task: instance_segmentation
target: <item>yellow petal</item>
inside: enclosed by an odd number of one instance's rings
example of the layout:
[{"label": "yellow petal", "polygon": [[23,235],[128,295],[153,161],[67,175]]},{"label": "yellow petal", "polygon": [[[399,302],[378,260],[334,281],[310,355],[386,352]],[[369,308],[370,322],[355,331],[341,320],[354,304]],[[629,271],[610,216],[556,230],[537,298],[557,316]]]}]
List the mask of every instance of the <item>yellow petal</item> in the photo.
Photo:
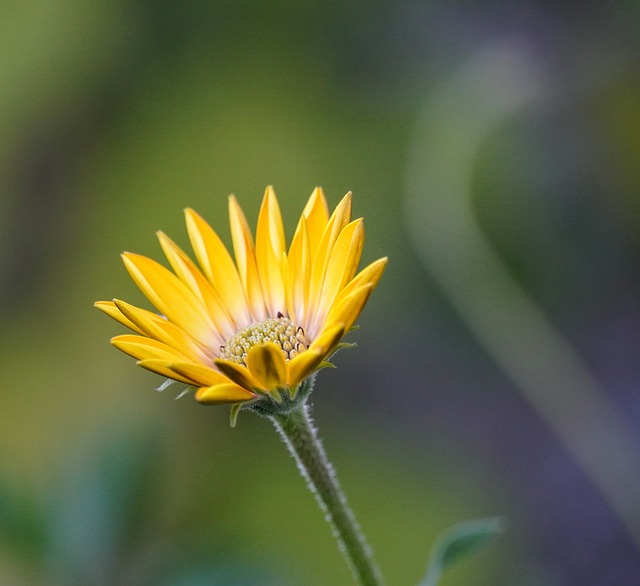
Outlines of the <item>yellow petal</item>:
[{"label": "yellow petal", "polygon": [[121,313],[127,318],[146,336],[164,343],[193,360],[198,361],[207,359],[208,355],[196,341],[187,334],[182,329],[163,318],[146,310],[136,307],[121,300],[115,299],[114,303]]},{"label": "yellow petal", "polygon": [[263,321],[267,315],[263,293],[258,272],[252,235],[245,217],[235,197],[231,196],[229,200],[229,217],[234,251],[239,273],[254,321]]},{"label": "yellow petal", "polygon": [[332,352],[339,341],[343,337],[347,330],[343,325],[337,323],[329,327],[326,327],[320,334],[311,344],[308,350],[326,354]]},{"label": "yellow petal", "polygon": [[245,402],[255,398],[255,394],[239,386],[232,383],[226,383],[198,389],[195,396],[196,400],[202,403],[209,404],[224,404]]},{"label": "yellow petal", "polygon": [[252,375],[261,383],[261,387],[267,390],[272,390],[283,387],[286,383],[287,373],[287,368],[284,356],[282,350],[274,343],[268,343],[252,347],[247,354],[247,366]]},{"label": "yellow petal", "polygon": [[150,371],[160,375],[195,387],[197,384],[194,380],[188,377],[185,377],[179,373],[175,372],[171,367],[168,361],[160,359],[145,359],[137,362],[138,365]]},{"label": "yellow petal", "polygon": [[347,193],[334,211],[326,227],[316,254],[314,258],[311,272],[309,297],[306,314],[311,320],[316,314],[318,309],[320,298],[328,263],[335,244],[340,234],[344,228],[350,221],[351,209],[351,193]]},{"label": "yellow petal", "polygon": [[228,313],[218,295],[209,282],[186,254],[167,236],[162,232],[158,232],[157,235],[163,250],[177,276],[189,287],[207,309],[210,316],[215,325],[221,341],[232,336],[238,328],[233,319]]},{"label": "yellow petal", "polygon": [[250,391],[254,389],[269,390],[264,388],[261,384],[249,371],[246,367],[231,361],[220,359],[215,360],[215,364],[222,373],[229,379],[236,384]]},{"label": "yellow petal", "polygon": [[143,335],[146,334],[134,323],[124,315],[122,313],[117,307],[113,301],[99,301],[94,303],[94,307],[98,308],[110,317],[134,331]]},{"label": "yellow petal", "polygon": [[125,252],[122,256],[126,267],[136,284],[161,313],[200,342],[208,346],[216,343],[216,329],[209,317],[203,305],[183,282],[167,269],[158,263],[144,256]]},{"label": "yellow petal", "polygon": [[308,229],[310,246],[311,258],[315,258],[321,240],[329,219],[328,206],[322,188],[316,187],[309,199],[303,211],[302,217],[305,218]]},{"label": "yellow petal", "polygon": [[173,363],[170,366],[172,371],[184,377],[194,381],[195,386],[204,387],[209,387],[221,384],[226,384],[230,382],[226,377],[208,366],[185,362]]},{"label": "yellow petal", "polygon": [[319,326],[324,320],[337,295],[353,277],[357,268],[361,256],[364,238],[364,231],[362,218],[347,225],[340,234],[336,242],[329,260],[320,296],[317,314],[309,324],[309,335],[314,338]]},{"label": "yellow petal", "polygon": [[334,301],[334,305],[339,303],[357,289],[364,285],[369,284],[375,288],[386,267],[388,259],[384,257],[373,262],[358,273],[340,292]]},{"label": "yellow petal", "polygon": [[111,343],[116,347],[127,354],[139,360],[153,359],[157,358],[171,362],[182,362],[188,359],[173,348],[161,342],[146,337],[128,334],[115,337],[111,339]]},{"label": "yellow petal", "polygon": [[317,340],[316,339],[307,350],[299,354],[288,363],[288,384],[293,388],[313,373],[328,356],[332,351],[344,334],[345,330],[341,325],[336,325],[331,328],[326,329]]},{"label": "yellow petal", "polygon": [[306,218],[302,216],[297,230],[290,247],[288,256],[282,260],[285,267],[285,284],[287,307],[290,317],[297,323],[306,323],[305,315],[306,303],[309,293],[309,287],[311,263],[311,253]]},{"label": "yellow petal", "polygon": [[203,218],[191,209],[185,209],[185,215],[190,241],[202,270],[219,296],[223,305],[238,325],[246,325],[251,320],[241,281],[236,267],[228,251],[216,233]]},{"label": "yellow petal", "polygon": [[333,306],[329,312],[326,319],[322,325],[322,329],[330,328],[335,324],[343,324],[346,332],[351,327],[360,314],[370,295],[374,288],[372,284],[367,284],[356,289],[338,303]]},{"label": "yellow petal", "polygon": [[269,315],[274,317],[279,312],[286,312],[284,284],[281,263],[282,255],[285,250],[285,240],[281,214],[277,199],[272,187],[267,187],[264,196],[258,218],[255,249],[256,261],[266,307]]}]

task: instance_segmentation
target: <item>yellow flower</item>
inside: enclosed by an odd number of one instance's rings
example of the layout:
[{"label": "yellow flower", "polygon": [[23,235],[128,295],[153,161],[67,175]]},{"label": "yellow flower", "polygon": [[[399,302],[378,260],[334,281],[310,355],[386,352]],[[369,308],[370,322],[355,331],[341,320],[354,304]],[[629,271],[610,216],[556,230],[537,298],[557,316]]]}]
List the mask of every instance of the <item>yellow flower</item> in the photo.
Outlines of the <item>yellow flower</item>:
[{"label": "yellow flower", "polygon": [[387,258],[378,259],[356,275],[364,240],[363,219],[351,220],[351,195],[347,194],[330,217],[323,191],[316,187],[305,207],[287,253],[280,209],[273,188],[267,187],[258,218],[255,243],[244,214],[233,196],[229,197],[229,214],[235,261],[212,228],[192,209],[185,210],[187,230],[199,267],[164,233],[158,232],[159,241],[173,271],[144,256],[126,252],[121,256],[129,274],[160,314],[136,307],[120,300],[96,302],[96,307],[137,333],[113,337],[112,344],[137,360],[140,366],[169,378],[197,388],[196,399],[204,403],[244,403],[265,396],[280,400],[282,390],[293,397],[301,383],[326,363],[358,316],[383,272]]}]

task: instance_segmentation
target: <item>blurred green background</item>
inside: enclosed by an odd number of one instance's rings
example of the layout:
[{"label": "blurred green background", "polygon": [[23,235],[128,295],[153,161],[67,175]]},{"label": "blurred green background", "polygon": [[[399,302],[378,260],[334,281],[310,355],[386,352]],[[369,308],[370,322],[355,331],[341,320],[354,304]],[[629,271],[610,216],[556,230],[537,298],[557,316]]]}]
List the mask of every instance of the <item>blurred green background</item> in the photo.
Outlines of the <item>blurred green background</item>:
[{"label": "blurred green background", "polygon": [[[161,258],[154,232],[160,228],[186,247],[182,208],[196,208],[228,242],[226,196],[234,192],[253,223],[266,184],[275,185],[289,235],[313,187],[322,184],[332,208],[347,191],[354,191],[354,214],[366,218],[367,234],[363,263],[387,254],[391,264],[351,338],[359,348],[337,355],[338,369],[320,373],[313,398],[318,425],[350,500],[390,585],[416,585],[435,537],[458,520],[499,514],[509,519],[508,534],[487,552],[448,574],[442,584],[636,585],[640,567],[634,499],[640,503],[640,483],[603,484],[617,456],[633,481],[639,446],[640,239],[640,19],[634,2],[423,2],[209,1],[31,0],[0,5],[0,336],[3,344],[0,407],[0,583],[22,585],[349,584],[349,575],[318,509],[268,422],[245,414],[230,430],[227,408],[209,408],[153,390],[161,381],[107,344],[122,329],[92,308],[92,301],[116,297],[147,306],[121,265],[118,253],[125,249]],[[492,322],[500,322],[503,286],[491,278],[489,253],[520,297],[550,320],[552,337],[597,381],[597,400],[579,384],[565,397],[544,360],[533,352],[521,377],[488,341]],[[473,322],[477,287],[482,281],[497,314]],[[506,318],[508,343],[526,353],[527,326]],[[497,83],[486,77],[506,55],[509,64]],[[467,194],[464,206],[456,209],[448,190]],[[591,436],[603,450],[602,457],[589,461]],[[483,249],[467,238],[469,226],[482,235]],[[487,102],[496,110],[482,119]]]}]

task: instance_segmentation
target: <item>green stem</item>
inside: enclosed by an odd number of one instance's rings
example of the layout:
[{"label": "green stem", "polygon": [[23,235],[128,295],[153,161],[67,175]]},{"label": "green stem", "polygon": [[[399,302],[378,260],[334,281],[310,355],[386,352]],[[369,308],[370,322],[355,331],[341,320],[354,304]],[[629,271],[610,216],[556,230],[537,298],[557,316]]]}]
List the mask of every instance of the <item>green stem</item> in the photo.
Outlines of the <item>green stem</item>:
[{"label": "green stem", "polygon": [[372,553],[349,506],[311,420],[308,406],[304,403],[288,413],[270,415],[271,419],[298,465],[299,470],[323,510],[356,581],[362,586],[382,586],[383,582],[381,574],[373,559]]}]

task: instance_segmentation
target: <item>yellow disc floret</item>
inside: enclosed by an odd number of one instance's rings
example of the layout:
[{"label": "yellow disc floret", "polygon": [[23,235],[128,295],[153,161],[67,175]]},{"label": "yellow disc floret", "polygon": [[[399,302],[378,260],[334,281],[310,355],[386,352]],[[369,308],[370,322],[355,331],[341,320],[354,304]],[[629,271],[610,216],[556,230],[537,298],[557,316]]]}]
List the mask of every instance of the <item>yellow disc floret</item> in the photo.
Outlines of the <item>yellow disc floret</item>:
[{"label": "yellow disc floret", "polygon": [[286,360],[292,359],[298,354],[306,350],[309,344],[303,329],[288,318],[279,313],[277,318],[270,318],[264,321],[252,324],[236,332],[220,350],[219,358],[237,363],[246,366],[246,360],[247,354],[252,347],[272,342],[276,344],[281,348],[283,355]]}]

